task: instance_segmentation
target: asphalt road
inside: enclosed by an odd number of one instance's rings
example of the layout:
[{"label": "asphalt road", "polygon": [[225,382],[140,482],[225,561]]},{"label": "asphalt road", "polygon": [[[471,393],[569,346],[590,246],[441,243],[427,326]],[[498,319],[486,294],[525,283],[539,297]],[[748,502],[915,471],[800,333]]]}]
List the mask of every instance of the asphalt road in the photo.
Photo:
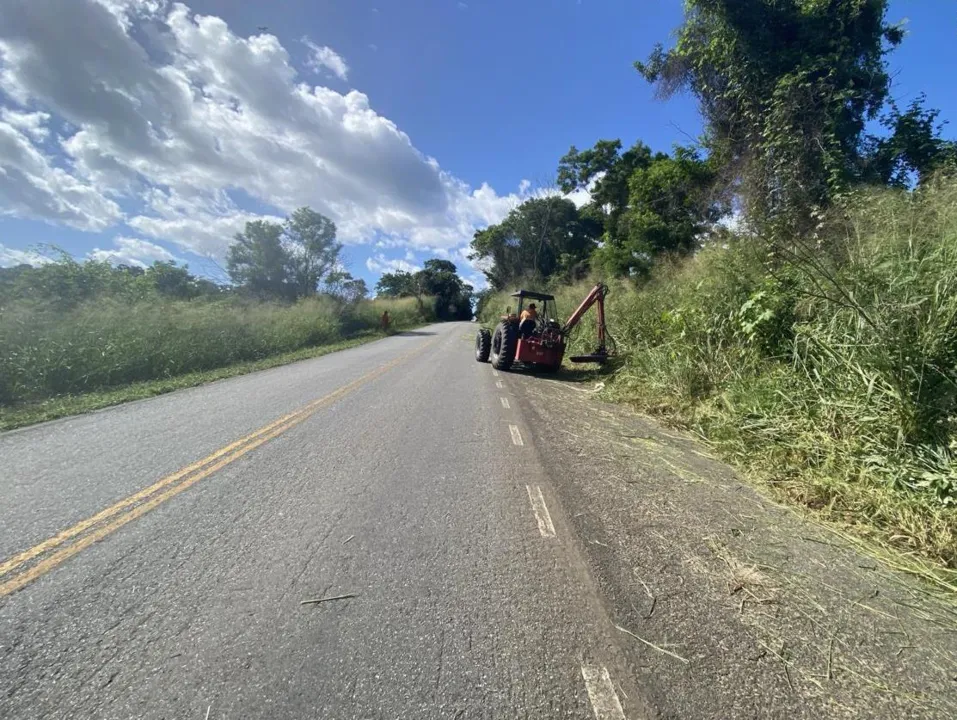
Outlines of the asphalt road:
[{"label": "asphalt road", "polygon": [[[445,323],[328,356],[0,436],[0,718],[595,718],[644,718],[646,711],[623,666],[613,631],[545,471],[541,452],[508,388],[519,377],[500,377],[472,359],[472,325]],[[355,596],[304,606],[302,600]]]}]

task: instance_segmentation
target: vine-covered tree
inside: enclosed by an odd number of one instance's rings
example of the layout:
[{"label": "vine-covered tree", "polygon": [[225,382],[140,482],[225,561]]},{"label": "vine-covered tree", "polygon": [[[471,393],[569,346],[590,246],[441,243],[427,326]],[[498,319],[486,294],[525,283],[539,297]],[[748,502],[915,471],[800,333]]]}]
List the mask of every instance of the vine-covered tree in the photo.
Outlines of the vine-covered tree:
[{"label": "vine-covered tree", "polygon": [[684,89],[696,96],[705,122],[705,145],[711,156],[726,172],[726,182],[740,182],[747,209],[755,219],[772,221],[773,226],[802,231],[811,223],[815,208],[827,203],[854,179],[862,157],[865,123],[877,117],[888,96],[889,80],[884,54],[903,39],[902,28],[886,23],[887,0],[686,0],[686,20],[678,32],[676,45],[666,52],[660,44],[646,61],[635,66],[665,96]]}]

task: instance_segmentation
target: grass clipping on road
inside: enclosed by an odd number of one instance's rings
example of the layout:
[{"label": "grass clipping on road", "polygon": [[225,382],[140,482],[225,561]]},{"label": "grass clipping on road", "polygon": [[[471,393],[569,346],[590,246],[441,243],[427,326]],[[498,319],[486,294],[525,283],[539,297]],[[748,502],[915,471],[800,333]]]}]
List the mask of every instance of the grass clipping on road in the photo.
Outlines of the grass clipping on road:
[{"label": "grass clipping on road", "polygon": [[[797,241],[782,249],[757,237],[731,236],[682,263],[660,267],[640,289],[625,281],[614,284],[608,300],[609,327],[622,356],[604,380],[603,396],[697,433],[774,497],[800,507],[878,553],[890,564],[922,575],[953,593],[957,588],[957,183],[944,182],[913,193],[887,191],[862,195],[807,245]],[[553,287],[563,313],[576,306],[589,287]],[[587,351],[594,340],[588,317],[568,353]],[[510,300],[502,295],[483,305],[483,319],[491,321]]]},{"label": "grass clipping on road", "polygon": [[236,301],[174,301],[128,305],[106,297],[65,312],[44,305],[24,303],[4,310],[0,317],[0,431],[101,408],[330,353],[383,337],[377,329],[382,310],[389,310],[394,329],[408,329],[433,320],[428,301],[421,305],[413,299],[364,301],[347,307],[320,297],[290,305]]}]

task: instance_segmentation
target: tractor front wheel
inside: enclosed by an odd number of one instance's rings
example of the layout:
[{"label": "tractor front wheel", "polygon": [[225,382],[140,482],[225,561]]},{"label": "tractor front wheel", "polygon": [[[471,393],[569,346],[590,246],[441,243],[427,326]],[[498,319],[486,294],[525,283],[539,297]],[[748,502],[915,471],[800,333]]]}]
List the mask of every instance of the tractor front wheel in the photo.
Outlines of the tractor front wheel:
[{"label": "tractor front wheel", "polygon": [[502,322],[496,328],[491,340],[491,351],[490,355],[492,366],[498,370],[509,370],[514,360],[517,343],[517,329],[516,324],[508,322]]},{"label": "tractor front wheel", "polygon": [[492,337],[491,333],[488,329],[482,328],[477,331],[475,346],[475,356],[477,361],[483,363],[488,362],[491,349]]}]

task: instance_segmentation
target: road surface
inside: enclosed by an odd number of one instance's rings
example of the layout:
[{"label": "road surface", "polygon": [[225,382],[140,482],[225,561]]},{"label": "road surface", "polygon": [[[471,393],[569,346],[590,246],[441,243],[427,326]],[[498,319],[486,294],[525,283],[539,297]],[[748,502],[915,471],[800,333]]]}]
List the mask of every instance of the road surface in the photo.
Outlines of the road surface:
[{"label": "road surface", "polygon": [[[0,435],[0,718],[594,718],[599,720],[644,717],[639,693],[630,684],[609,622],[547,477],[540,452],[508,387],[522,378],[501,376],[472,359],[472,325],[458,323],[433,326],[320,358]],[[301,602],[338,596],[351,596],[322,603]]]}]

